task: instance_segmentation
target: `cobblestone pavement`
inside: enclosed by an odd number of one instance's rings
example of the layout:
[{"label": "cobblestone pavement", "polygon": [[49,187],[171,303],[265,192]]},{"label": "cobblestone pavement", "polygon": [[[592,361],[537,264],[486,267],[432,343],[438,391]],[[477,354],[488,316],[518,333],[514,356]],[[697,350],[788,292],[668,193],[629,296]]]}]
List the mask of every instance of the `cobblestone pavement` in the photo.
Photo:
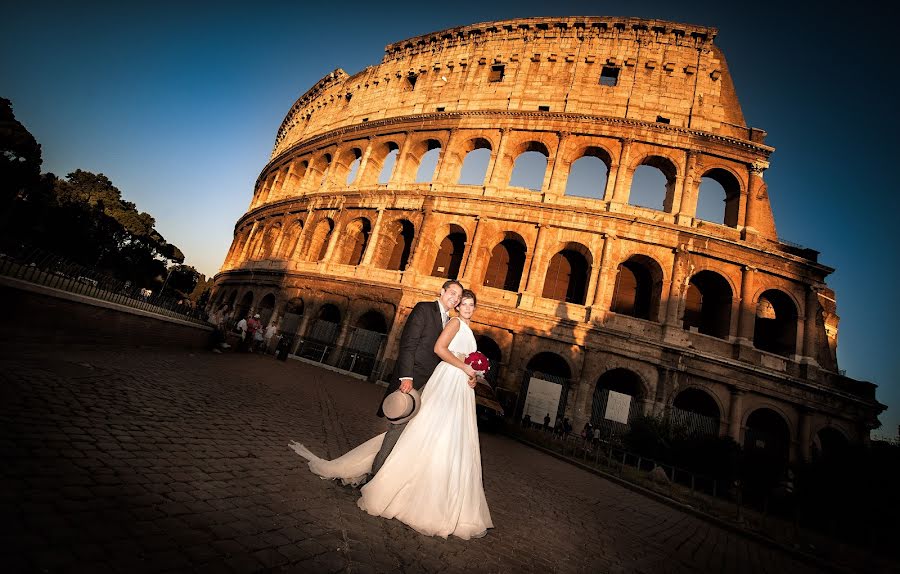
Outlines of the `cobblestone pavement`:
[{"label": "cobblestone pavement", "polygon": [[383,388],[295,361],[281,362],[263,356],[140,350],[20,349],[0,350],[0,531],[2,571],[158,572],[162,571],[431,572],[809,572],[809,567],[784,553],[765,547],[501,436],[481,434],[485,489],[496,528],[483,539],[468,541],[423,537],[397,521],[372,517],[356,508],[357,491],[314,476],[286,444],[296,438],[324,457],[334,457],[385,429],[374,413]]}]

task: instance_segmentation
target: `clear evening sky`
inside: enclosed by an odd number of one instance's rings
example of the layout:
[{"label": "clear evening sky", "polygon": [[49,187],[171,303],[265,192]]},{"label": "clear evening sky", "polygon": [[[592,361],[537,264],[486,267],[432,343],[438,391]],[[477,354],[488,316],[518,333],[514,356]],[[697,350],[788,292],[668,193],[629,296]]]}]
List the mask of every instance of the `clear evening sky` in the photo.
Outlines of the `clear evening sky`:
[{"label": "clear evening sky", "polygon": [[893,77],[898,53],[885,2],[824,2],[496,2],[459,0],[454,2],[227,2],[4,2],[0,24],[0,96],[12,100],[15,114],[43,147],[43,171],[63,176],[79,168],[107,175],[129,200],[156,218],[158,230],[187,255],[186,261],[208,276],[216,273],[232,240],[233,225],[248,206],[256,177],[268,160],[279,125],[296,98],[336,67],[352,74],[380,61],[387,43],[449,27],[516,17],[563,15],[633,16],[712,26],[720,30],[716,42],[725,53],[748,124],[769,131],[767,143],[777,148],[765,175],[780,237],[821,251],[820,261],[837,269],[827,282],[836,291],[840,318],[838,360],[849,376],[878,383],[877,399],[890,406],[876,435],[896,436],[900,415],[900,355],[895,337],[900,323],[898,288],[898,139],[900,94]]}]

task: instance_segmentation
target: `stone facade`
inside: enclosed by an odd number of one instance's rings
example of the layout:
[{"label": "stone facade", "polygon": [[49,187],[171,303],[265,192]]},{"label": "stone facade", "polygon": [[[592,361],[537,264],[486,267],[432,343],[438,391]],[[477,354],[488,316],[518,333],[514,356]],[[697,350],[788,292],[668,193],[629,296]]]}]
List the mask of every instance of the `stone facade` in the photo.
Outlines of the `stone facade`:
[{"label": "stone facade", "polygon": [[[833,270],[818,263],[816,251],[779,241],[763,176],[773,149],[764,143],[766,132],[746,126],[724,56],[714,43],[716,29],[652,20],[590,17],[521,19],[472,25],[421,36],[386,46],[383,62],[350,77],[339,68],[321,80],[292,106],[277,134],[272,157],[259,176],[248,211],[237,222],[233,243],[216,281],[215,302],[236,305],[239,311],[262,310],[300,338],[342,348],[362,348],[388,372],[406,314],[417,301],[434,297],[447,277],[457,277],[480,296],[474,329],[495,363],[495,384],[508,409],[519,414],[531,375],[561,383],[564,391],[560,413],[578,428],[601,415],[604,389],[632,395],[634,413],[695,412],[714,422],[719,432],[754,447],[777,446],[794,460],[834,444],[866,441],[882,407],[875,399],[875,385],[841,376],[836,360],[837,318],[834,295],[824,281]],[[642,207],[630,196],[638,171],[657,173],[660,183],[657,208]],[[698,197],[709,188],[720,194],[725,209],[719,221],[704,221],[697,216]],[[580,167],[596,169],[594,197],[569,194],[569,177]],[[544,175],[528,186],[516,185],[516,171],[523,160],[545,162]]]}]

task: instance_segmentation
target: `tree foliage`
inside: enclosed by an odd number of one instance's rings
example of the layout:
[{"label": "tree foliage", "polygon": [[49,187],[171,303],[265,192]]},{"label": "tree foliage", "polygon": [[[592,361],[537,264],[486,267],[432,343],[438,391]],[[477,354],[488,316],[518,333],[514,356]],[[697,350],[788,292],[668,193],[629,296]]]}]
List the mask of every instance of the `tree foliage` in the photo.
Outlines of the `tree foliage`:
[{"label": "tree foliage", "polygon": [[[120,190],[104,175],[78,169],[61,179],[52,174],[40,174],[41,159],[40,146],[24,126],[15,120],[10,102],[0,98],[0,183],[2,187],[3,215],[0,219],[0,241],[31,245],[66,257],[87,266],[95,267],[124,281],[155,290],[161,286],[167,274],[166,261],[182,264],[184,256],[180,249],[168,242],[155,228],[155,220],[149,213],[139,211],[134,203],[124,199]],[[190,293],[196,285],[195,279],[183,292]]]}]

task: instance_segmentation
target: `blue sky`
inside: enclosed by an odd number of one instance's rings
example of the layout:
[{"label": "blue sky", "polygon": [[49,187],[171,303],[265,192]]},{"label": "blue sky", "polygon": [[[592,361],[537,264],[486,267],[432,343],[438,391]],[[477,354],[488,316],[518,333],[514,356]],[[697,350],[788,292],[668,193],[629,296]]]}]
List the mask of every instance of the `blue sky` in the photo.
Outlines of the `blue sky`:
[{"label": "blue sky", "polygon": [[380,61],[386,43],[453,26],[514,17],[556,15],[616,15],[662,19],[717,27],[747,122],[769,132],[767,143],[776,148],[766,179],[780,237],[821,251],[820,261],[837,269],[828,282],[837,294],[840,322],[838,363],[850,376],[879,384],[878,399],[890,407],[877,434],[896,436],[900,417],[900,362],[893,337],[900,320],[900,304],[891,289],[898,284],[898,234],[895,219],[900,210],[896,170],[898,119],[895,103],[900,99],[892,73],[896,51],[892,37],[876,25],[891,20],[877,3],[786,2],[754,4],[715,2],[454,2],[445,6],[399,0],[386,3],[192,2],[36,2],[5,5],[0,26],[0,95],[12,100],[16,116],[43,145],[44,170],[64,175],[78,168],[106,174],[139,209],[152,213],[163,236],[183,249],[188,262],[209,276],[217,271],[230,244],[234,223],[248,206],[255,180],[269,156],[279,124],[298,96],[338,66],[351,74]]}]

